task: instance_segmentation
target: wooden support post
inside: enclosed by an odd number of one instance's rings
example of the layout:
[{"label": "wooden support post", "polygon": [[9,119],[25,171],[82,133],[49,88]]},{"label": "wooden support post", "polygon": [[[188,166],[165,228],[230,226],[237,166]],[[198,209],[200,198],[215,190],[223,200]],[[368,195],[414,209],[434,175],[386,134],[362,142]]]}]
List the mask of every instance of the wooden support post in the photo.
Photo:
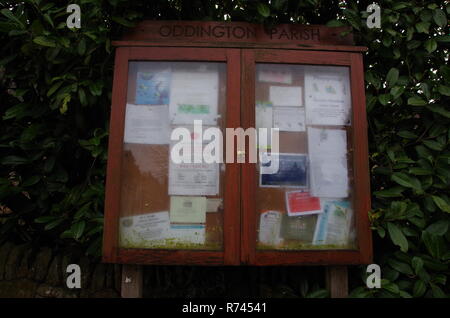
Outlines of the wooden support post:
[{"label": "wooden support post", "polygon": [[327,289],[329,290],[331,298],[346,298],[348,295],[348,271],[347,266],[327,266],[326,269],[326,279]]},{"label": "wooden support post", "polygon": [[143,267],[140,265],[122,265],[121,293],[121,298],[142,298],[143,284]]}]

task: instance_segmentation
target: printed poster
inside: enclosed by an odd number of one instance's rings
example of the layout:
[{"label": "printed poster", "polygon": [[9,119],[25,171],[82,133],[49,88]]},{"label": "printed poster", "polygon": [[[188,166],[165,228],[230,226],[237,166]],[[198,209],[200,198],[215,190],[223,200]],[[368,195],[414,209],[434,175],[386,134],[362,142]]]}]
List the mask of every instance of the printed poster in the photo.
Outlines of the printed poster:
[{"label": "printed poster", "polygon": [[300,132],[305,131],[305,111],[303,107],[282,107],[278,106],[273,108],[273,127],[277,128],[281,131]]},{"label": "printed poster", "polygon": [[160,105],[156,106],[152,105],[142,105],[126,104],[126,111],[124,135],[124,143],[151,144],[169,144],[170,129],[169,126],[169,114],[167,105]]},{"label": "printed poster", "polygon": [[274,106],[303,106],[303,100],[302,87],[298,86],[271,86],[269,90],[270,96],[270,100]]},{"label": "printed poster", "polygon": [[324,202],[323,213],[319,214],[313,242],[314,245],[347,245],[349,244],[352,215],[352,209],[349,201],[328,200]]},{"label": "printed poster", "polygon": [[275,83],[284,84],[292,84],[292,72],[284,68],[280,68],[280,65],[258,65],[258,81],[261,82]]},{"label": "printed poster", "polygon": [[291,216],[284,215],[282,219],[281,232],[281,237],[285,240],[297,240],[307,244],[311,244],[314,237],[314,233],[316,226],[317,219],[317,215],[295,216],[291,217]]},{"label": "printed poster", "polygon": [[258,238],[260,243],[268,245],[277,245],[281,244],[283,240],[280,235],[281,224],[282,218],[282,213],[277,211],[266,211],[260,215],[260,222]]},{"label": "printed poster", "polygon": [[170,228],[169,214],[167,211],[155,212],[133,216],[121,217],[119,221],[119,227],[120,247],[147,247],[158,243],[160,244],[164,242],[163,240],[169,237],[169,226]]},{"label": "printed poster", "polygon": [[310,175],[310,181],[311,195],[318,197],[344,198],[348,196],[349,188],[347,157],[347,136],[345,130],[337,129],[327,129],[308,127],[308,139]]},{"label": "printed poster", "polygon": [[217,125],[218,109],[219,79],[218,68],[214,69],[200,69],[196,70],[188,69],[184,70],[182,69],[174,70],[172,74],[172,85],[171,89],[169,111],[172,124],[193,124],[194,120],[202,120],[203,125]]},{"label": "printed poster", "polygon": [[206,217],[206,212],[207,202],[206,197],[200,197],[178,196],[171,196],[170,201],[170,219],[171,223],[205,223]]},{"label": "printed poster", "polygon": [[135,103],[138,105],[144,104],[147,105],[169,105],[170,86],[171,74],[170,68],[157,71],[141,71],[137,72],[136,85],[136,90]]},{"label": "printed poster", "polygon": [[[260,187],[282,187],[305,188],[308,186],[307,169],[308,165],[307,164],[308,159],[306,154],[294,154],[286,153],[274,154],[262,153],[262,158],[271,158],[269,159],[260,160]],[[275,167],[278,166],[278,170],[275,172],[269,167]]]},{"label": "printed poster", "polygon": [[349,72],[349,68],[345,67],[323,66],[305,66],[305,92],[306,120],[308,125],[350,125],[351,94],[350,89]]},{"label": "printed poster", "polygon": [[[190,149],[190,163],[177,163],[169,156],[169,195],[216,196],[219,191],[219,170],[220,164],[215,162],[211,163],[205,163],[202,156],[203,150],[206,143],[199,139],[203,138],[192,130],[194,129],[190,126],[184,128],[188,129],[190,133],[190,139],[178,141],[172,139],[170,147],[170,154],[172,154],[173,149],[176,144],[185,149]],[[195,162],[197,157],[200,159],[199,162]]]},{"label": "printed poster", "polygon": [[205,225],[199,224],[170,224],[170,236],[171,240],[175,243],[190,244],[205,244]]},{"label": "printed poster", "polygon": [[309,191],[291,191],[286,193],[286,204],[289,217],[290,216],[299,216],[313,214],[322,213],[321,207],[320,198],[311,196]]}]

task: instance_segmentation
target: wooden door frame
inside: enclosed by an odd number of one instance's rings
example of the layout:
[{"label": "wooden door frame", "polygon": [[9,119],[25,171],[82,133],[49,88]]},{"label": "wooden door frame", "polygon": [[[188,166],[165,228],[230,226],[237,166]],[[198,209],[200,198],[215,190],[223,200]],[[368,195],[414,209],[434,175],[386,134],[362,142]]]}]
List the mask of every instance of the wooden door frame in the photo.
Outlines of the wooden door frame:
[{"label": "wooden door frame", "polygon": [[368,214],[370,207],[370,186],[368,160],[367,129],[362,56],[358,53],[262,49],[242,49],[242,79],[241,110],[242,124],[244,129],[255,126],[255,91],[256,63],[303,64],[313,65],[346,66],[350,67],[350,78],[352,98],[352,127],[351,142],[353,169],[353,207],[356,217],[356,230],[357,250],[340,250],[256,251],[257,238],[256,188],[258,183],[256,179],[256,163],[247,163],[242,166],[242,180],[243,184],[241,193],[242,221],[241,263],[252,265],[334,265],[367,264],[372,262],[372,245]]},{"label": "wooden door frame", "polygon": [[225,184],[236,184],[224,191],[223,231],[223,251],[158,249],[125,249],[118,246],[118,237],[120,210],[121,178],[124,129],[127,98],[128,70],[130,61],[170,61],[227,62],[226,109],[226,127],[236,128],[240,126],[240,75],[241,71],[240,50],[231,48],[187,48],[165,47],[156,48],[134,47],[120,47],[116,49],[110,129],[105,202],[105,221],[103,241],[103,261],[109,263],[148,264],[171,265],[177,264],[184,265],[236,265],[240,264],[239,253],[240,231],[239,168],[238,164],[226,164]]}]

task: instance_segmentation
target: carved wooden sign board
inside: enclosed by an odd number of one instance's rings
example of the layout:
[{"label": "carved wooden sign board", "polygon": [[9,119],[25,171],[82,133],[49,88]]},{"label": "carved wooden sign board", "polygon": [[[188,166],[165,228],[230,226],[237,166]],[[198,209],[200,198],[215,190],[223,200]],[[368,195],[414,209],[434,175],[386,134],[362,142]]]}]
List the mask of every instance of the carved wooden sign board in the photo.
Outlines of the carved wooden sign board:
[{"label": "carved wooden sign board", "polygon": [[352,36],[346,29],[309,25],[281,25],[269,27],[246,23],[178,21],[145,21],[130,31],[122,40],[113,42],[116,48],[108,160],[103,257],[104,262],[132,264],[227,265],[338,265],[371,263],[372,247],[368,216],[370,200],[365,102],[362,53],[366,48],[354,46]]}]

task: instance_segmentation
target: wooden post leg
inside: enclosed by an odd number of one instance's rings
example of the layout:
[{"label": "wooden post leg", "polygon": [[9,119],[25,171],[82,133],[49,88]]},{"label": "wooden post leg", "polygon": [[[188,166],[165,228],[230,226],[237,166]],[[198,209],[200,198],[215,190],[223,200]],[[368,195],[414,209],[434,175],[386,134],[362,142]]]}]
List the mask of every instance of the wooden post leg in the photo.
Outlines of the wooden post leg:
[{"label": "wooden post leg", "polygon": [[326,277],[327,289],[329,290],[331,298],[346,298],[348,295],[348,271],[347,266],[327,266],[326,269]]},{"label": "wooden post leg", "polygon": [[121,291],[121,298],[142,298],[143,284],[143,269],[141,265],[123,265],[122,268]]}]

